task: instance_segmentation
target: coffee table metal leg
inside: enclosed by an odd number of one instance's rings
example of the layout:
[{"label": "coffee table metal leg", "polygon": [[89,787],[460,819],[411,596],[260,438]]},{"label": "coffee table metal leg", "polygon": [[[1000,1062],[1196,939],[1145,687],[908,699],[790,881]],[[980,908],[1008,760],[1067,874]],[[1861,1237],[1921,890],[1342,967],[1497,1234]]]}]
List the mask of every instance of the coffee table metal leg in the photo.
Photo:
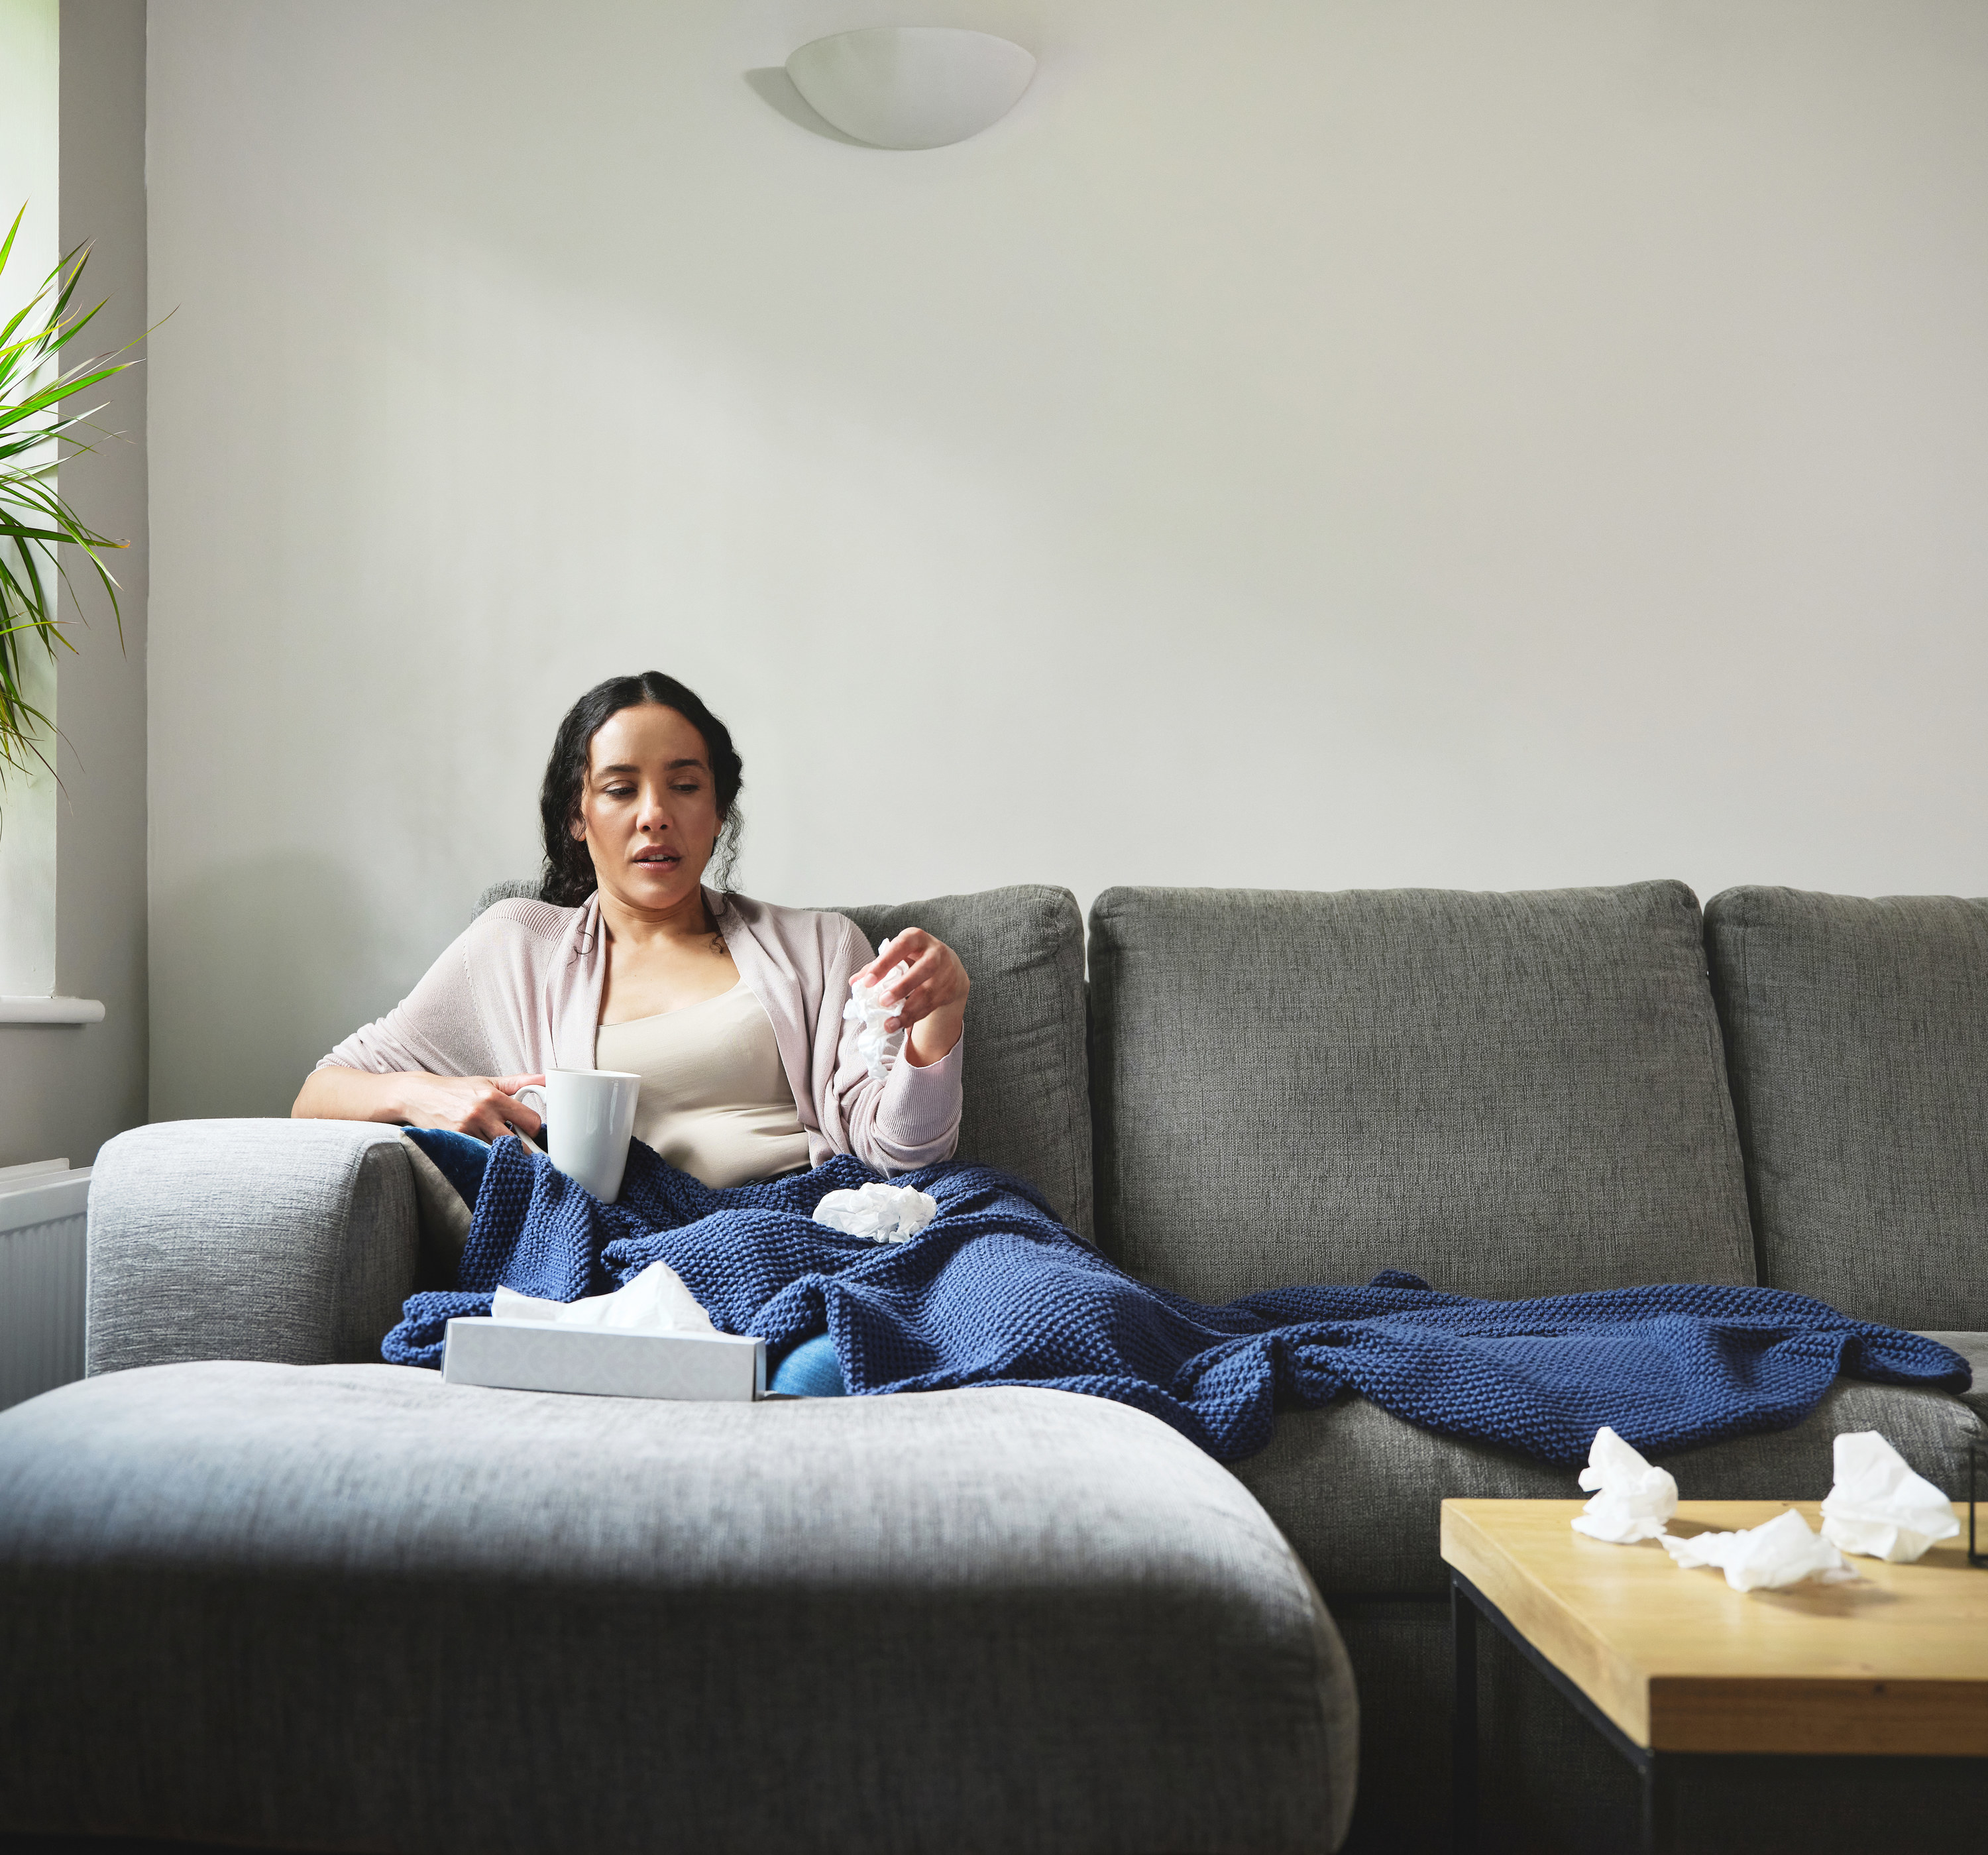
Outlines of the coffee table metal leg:
[{"label": "coffee table metal leg", "polygon": [[1476,1626],[1476,1605],[1459,1581],[1452,1578],[1451,1594],[1453,1674],[1452,1775],[1452,1847],[1455,1855],[1474,1855],[1477,1847],[1477,1776],[1478,1750]]},{"label": "coffee table metal leg", "polygon": [[1649,1753],[1638,1767],[1641,1783],[1640,1845],[1643,1855],[1668,1855],[1672,1846],[1671,1810],[1673,1801],[1668,1762],[1655,1753]]},{"label": "coffee table metal leg", "polygon": [[1476,1628],[1479,1615],[1505,1637],[1637,1772],[1642,1785],[1639,1846],[1650,1855],[1666,1855],[1672,1845],[1670,1812],[1675,1755],[1665,1759],[1630,1740],[1580,1688],[1543,1656],[1462,1572],[1452,1568],[1451,1587],[1454,1676],[1452,1760],[1453,1846],[1459,1855],[1470,1855],[1476,1848],[1479,1759],[1477,1735]]}]

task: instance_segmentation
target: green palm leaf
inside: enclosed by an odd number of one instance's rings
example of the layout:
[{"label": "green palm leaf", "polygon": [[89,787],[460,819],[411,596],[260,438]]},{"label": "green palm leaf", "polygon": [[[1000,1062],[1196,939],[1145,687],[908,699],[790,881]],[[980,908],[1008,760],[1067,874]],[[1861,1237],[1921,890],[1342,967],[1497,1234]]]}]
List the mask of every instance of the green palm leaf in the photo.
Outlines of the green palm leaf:
[{"label": "green palm leaf", "polygon": [[[57,547],[78,548],[109,601],[123,640],[117,584],[101,555],[128,545],[91,530],[53,486],[57,467],[92,449],[74,435],[102,407],[81,413],[62,411],[64,403],[137,363],[127,350],[96,354],[65,369],[59,357],[103,307],[72,308],[89,256],[81,245],[66,256],[25,304],[0,330],[0,787],[8,773],[49,767],[55,725],[25,694],[22,653],[37,646],[52,656],[58,645],[74,649],[56,609],[57,588],[74,585]],[[22,208],[0,242],[0,277],[4,277],[25,208]]]}]

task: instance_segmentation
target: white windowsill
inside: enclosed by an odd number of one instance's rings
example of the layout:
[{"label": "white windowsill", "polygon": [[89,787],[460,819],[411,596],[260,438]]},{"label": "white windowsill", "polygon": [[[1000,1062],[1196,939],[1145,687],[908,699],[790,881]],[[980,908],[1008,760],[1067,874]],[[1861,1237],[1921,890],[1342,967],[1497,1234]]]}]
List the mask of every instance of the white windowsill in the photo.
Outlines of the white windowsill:
[{"label": "white windowsill", "polygon": [[106,1014],[101,1000],[67,997],[0,996],[0,1024],[79,1025],[102,1022]]}]

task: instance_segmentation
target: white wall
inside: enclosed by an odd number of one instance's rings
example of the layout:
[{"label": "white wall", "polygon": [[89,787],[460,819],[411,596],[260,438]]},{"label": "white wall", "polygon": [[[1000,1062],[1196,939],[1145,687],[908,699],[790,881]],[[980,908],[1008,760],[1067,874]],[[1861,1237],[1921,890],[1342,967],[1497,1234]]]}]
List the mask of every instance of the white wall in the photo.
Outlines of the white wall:
[{"label": "white wall", "polygon": [[[902,896],[1041,878],[1090,895],[1112,882],[1517,887],[1682,875],[1701,891],[1765,881],[1851,891],[1988,891],[1981,692],[1988,672],[1988,12],[1972,0],[1046,0],[883,8],[851,0],[423,5],[177,0],[152,9],[150,140],[154,344],[154,1114],[279,1112],[315,1056],[406,988],[492,878],[532,868],[535,785],[558,713],[598,676],[654,665],[686,678],[735,726],[748,763],[746,888],[793,902]],[[890,154],[827,141],[784,119],[748,80],[809,36],[891,16],[1006,29],[1040,55],[1037,84],[1003,124],[951,151]]]}]

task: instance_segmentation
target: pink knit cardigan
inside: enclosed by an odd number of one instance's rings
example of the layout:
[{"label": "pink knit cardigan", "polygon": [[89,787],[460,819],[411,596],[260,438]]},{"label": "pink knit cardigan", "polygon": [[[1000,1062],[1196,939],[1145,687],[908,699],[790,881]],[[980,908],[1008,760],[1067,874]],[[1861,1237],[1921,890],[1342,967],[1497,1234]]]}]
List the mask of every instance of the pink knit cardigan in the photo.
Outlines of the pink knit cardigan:
[{"label": "pink knit cardigan", "polygon": [[[855,1048],[856,1026],[842,1019],[851,977],[873,958],[873,950],[854,923],[840,914],[783,908],[706,890],[705,895],[742,977],[767,1012],[814,1164],[836,1152],[850,1152],[882,1174],[906,1171],[951,1156],[956,1146],[962,1106],[962,1045],[923,1068],[899,1058],[882,1082],[872,1078]],[[606,940],[596,897],[576,909],[519,899],[493,904],[443,953],[406,999],[384,1017],[353,1033],[317,1065],[373,1072],[505,1076],[562,1068],[591,1069],[607,966]]]}]

